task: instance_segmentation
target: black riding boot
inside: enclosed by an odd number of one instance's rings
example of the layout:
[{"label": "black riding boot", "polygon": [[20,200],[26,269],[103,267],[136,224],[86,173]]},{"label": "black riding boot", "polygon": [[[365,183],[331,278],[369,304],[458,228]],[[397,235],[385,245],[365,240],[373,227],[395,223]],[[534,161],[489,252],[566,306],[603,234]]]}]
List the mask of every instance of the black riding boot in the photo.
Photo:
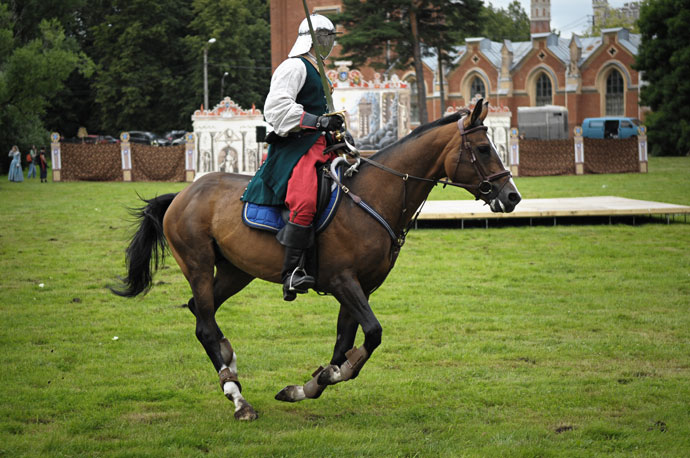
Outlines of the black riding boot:
[{"label": "black riding boot", "polygon": [[285,248],[284,266],[281,273],[283,284],[284,301],[291,301],[295,300],[297,294],[307,293],[308,289],[315,287],[315,280],[313,276],[308,275],[304,268],[305,260],[306,250],[311,247],[314,241],[314,235],[313,226],[304,226],[288,221],[286,225],[277,235],[277,239]]}]

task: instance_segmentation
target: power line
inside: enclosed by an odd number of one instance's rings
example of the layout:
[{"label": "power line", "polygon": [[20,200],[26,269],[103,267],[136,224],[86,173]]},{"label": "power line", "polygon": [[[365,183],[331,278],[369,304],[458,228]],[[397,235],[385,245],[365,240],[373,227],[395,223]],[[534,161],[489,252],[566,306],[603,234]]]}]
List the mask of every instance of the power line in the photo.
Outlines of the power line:
[{"label": "power line", "polygon": [[562,26],[563,27],[560,28],[565,29],[577,26],[578,24],[584,20],[587,21],[589,21],[589,16],[587,15],[585,15],[573,21],[572,22]]}]

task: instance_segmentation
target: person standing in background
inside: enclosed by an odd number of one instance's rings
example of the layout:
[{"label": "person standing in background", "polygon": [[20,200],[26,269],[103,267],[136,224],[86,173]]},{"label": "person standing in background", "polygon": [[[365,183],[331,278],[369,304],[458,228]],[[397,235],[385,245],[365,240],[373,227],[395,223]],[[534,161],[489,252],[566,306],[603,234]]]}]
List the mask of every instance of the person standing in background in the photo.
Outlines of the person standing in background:
[{"label": "person standing in background", "polygon": [[40,178],[42,183],[45,182],[47,183],[47,160],[45,154],[45,147],[41,147],[39,156],[38,160],[39,162],[40,174]]},{"label": "person standing in background", "polygon": [[28,154],[27,155],[27,160],[29,167],[27,175],[27,179],[36,177],[36,167],[35,163],[37,154],[35,145],[32,145]]},{"label": "person standing in background", "polygon": [[19,182],[23,182],[24,179],[23,174],[23,170],[21,166],[21,161],[20,152],[17,146],[15,144],[11,149],[8,156],[13,158],[10,165],[8,177],[9,181]]}]

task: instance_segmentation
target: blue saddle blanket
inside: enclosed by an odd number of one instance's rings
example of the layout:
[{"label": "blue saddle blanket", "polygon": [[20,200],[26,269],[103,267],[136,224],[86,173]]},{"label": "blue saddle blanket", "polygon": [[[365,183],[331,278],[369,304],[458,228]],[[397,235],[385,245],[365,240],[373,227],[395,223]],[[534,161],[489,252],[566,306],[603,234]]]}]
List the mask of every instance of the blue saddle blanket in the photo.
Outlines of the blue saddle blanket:
[{"label": "blue saddle blanket", "polygon": [[[248,202],[244,202],[242,217],[243,222],[248,226],[253,228],[277,233],[286,225],[281,213],[287,209],[283,206],[277,206],[261,205]],[[332,182],[330,197],[328,204],[323,212],[317,216],[317,220],[315,225],[317,233],[325,229],[335,215],[342,194],[340,188]],[[340,177],[340,167],[337,172]]]}]

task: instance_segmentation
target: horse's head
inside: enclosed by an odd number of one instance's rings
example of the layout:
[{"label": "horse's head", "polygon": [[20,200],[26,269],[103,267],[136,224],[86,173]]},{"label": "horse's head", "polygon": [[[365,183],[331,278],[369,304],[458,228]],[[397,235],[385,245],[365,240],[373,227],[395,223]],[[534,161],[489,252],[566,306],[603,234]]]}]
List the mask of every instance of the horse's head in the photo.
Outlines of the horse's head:
[{"label": "horse's head", "polygon": [[493,212],[512,212],[522,198],[513,181],[510,173],[504,166],[492,142],[487,134],[487,127],[482,124],[488,113],[488,103],[480,99],[476,104],[473,111],[459,120],[458,125],[460,140],[460,147],[451,153],[447,154],[444,165],[447,176],[454,182],[465,188],[477,198],[482,200],[488,204]]}]

